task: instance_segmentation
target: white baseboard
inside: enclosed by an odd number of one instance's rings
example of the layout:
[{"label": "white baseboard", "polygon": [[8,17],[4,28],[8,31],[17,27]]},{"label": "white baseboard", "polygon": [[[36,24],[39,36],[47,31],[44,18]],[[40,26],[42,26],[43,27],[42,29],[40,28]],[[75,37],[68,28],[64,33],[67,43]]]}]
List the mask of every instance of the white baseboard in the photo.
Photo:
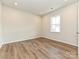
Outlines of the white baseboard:
[{"label": "white baseboard", "polygon": [[3,44],[1,42],[0,44],[0,48],[1,48]]},{"label": "white baseboard", "polygon": [[[18,42],[22,41],[29,40],[37,38],[40,38],[38,37],[31,37],[33,38],[25,39],[27,38],[24,39],[12,41],[8,42],[3,42],[5,43],[0,44],[0,49],[2,46],[2,45],[11,43]],[[75,45],[64,42],[63,41],[55,40],[56,41],[61,42],[74,46],[78,47],[78,45]],[[47,38],[53,40],[51,38],[45,37],[43,38]]]},{"label": "white baseboard", "polygon": [[0,49],[2,46],[3,45],[0,45]]},{"label": "white baseboard", "polygon": [[79,46],[74,44],[73,44],[63,41],[54,39],[47,37],[42,36],[45,38],[49,38],[48,39],[60,42],[71,45],[77,47]]},{"label": "white baseboard", "polygon": [[18,40],[6,42],[3,42],[3,44],[1,46],[3,45],[12,43],[17,42],[28,40],[31,40],[39,37],[33,37],[31,38],[27,38],[29,39],[25,38]]}]

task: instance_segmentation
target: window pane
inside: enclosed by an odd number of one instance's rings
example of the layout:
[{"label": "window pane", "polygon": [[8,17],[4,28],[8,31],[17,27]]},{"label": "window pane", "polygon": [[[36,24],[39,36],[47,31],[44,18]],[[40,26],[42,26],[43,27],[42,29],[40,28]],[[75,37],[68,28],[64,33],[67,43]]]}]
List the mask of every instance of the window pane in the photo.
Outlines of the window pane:
[{"label": "window pane", "polygon": [[55,27],[56,32],[60,32],[60,25],[56,25],[56,29]]},{"label": "window pane", "polygon": [[56,17],[52,17],[51,20],[51,26],[50,31],[53,32],[60,32],[60,16],[54,16]]},{"label": "window pane", "polygon": [[55,24],[60,24],[60,16],[56,16]]},{"label": "window pane", "polygon": [[51,29],[55,29],[56,27],[56,25],[51,25]]},{"label": "window pane", "polygon": [[57,18],[53,17],[51,19],[51,24],[56,24],[56,19]]},{"label": "window pane", "polygon": [[56,29],[56,25],[51,25],[51,32],[54,32]]},{"label": "window pane", "polygon": [[60,25],[51,25],[51,32],[60,32]]}]

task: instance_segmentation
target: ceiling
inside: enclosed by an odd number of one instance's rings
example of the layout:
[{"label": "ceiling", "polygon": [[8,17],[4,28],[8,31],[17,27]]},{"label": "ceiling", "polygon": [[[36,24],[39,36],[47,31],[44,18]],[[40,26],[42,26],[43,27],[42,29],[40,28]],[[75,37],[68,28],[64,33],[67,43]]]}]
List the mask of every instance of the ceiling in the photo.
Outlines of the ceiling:
[{"label": "ceiling", "polygon": [[[42,15],[47,14],[47,13],[55,10],[66,5],[74,2],[75,1],[77,0],[1,0],[2,4],[15,8],[16,8],[27,11],[33,13],[37,15]],[[14,4],[16,1],[18,4],[16,7]]]}]

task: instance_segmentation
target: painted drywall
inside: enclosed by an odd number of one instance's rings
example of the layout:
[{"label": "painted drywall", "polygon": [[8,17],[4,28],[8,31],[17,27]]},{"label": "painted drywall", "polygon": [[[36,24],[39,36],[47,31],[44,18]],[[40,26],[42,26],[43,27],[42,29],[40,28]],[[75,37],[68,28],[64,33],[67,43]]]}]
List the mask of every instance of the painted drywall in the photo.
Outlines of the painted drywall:
[{"label": "painted drywall", "polygon": [[[76,3],[71,5],[70,5],[63,8],[50,13],[49,14],[42,17],[43,19],[42,26],[43,24],[42,28],[44,29],[42,29],[43,33],[42,32],[43,37],[50,38],[50,39],[62,42],[76,46],[77,46],[77,33],[76,35],[77,29],[77,4]],[[55,15],[60,15],[61,17],[61,32],[57,33],[50,32],[50,18]]]},{"label": "painted drywall", "polygon": [[78,58],[79,56],[79,1],[78,3]]},{"label": "painted drywall", "polygon": [[[3,35],[3,43],[6,44],[4,43],[9,43],[13,42],[26,40],[39,37],[45,37],[58,41],[70,44],[76,46],[77,46],[77,38],[76,40],[77,36],[76,33],[77,29],[76,26],[77,28],[76,20],[77,18],[76,17],[77,15],[76,8],[77,10],[76,5],[71,5],[66,7],[53,12],[49,14],[42,17],[42,20],[40,16],[37,16],[27,12],[20,10],[16,9],[3,5],[2,7],[2,11],[3,11],[1,15],[2,15]],[[49,21],[51,16],[55,15],[57,14],[61,15],[61,32],[59,33],[51,33],[49,29],[51,29],[48,27],[50,27],[49,23],[50,23]]]},{"label": "painted drywall", "polygon": [[2,21],[3,25],[3,35],[4,39],[3,37],[3,43],[9,43],[13,42],[26,40],[35,38],[40,37],[40,32],[41,28],[39,27],[41,27],[40,23],[41,25],[41,20],[40,16],[37,16],[27,12],[20,10],[16,9],[3,5],[2,8],[3,11],[2,14],[3,23]]},{"label": "painted drywall", "polygon": [[2,14],[1,16],[2,12],[2,5],[0,1],[0,48],[2,44]]}]

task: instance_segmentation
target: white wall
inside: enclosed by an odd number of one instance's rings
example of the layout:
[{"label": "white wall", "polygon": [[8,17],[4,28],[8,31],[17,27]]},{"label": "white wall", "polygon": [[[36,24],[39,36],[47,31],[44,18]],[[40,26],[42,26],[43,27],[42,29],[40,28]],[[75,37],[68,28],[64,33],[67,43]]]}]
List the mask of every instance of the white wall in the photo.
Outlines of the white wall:
[{"label": "white wall", "polygon": [[26,40],[35,38],[40,37],[41,24],[40,26],[41,22],[41,20],[40,16],[37,16],[27,12],[16,9],[9,7],[3,5],[2,7],[3,13],[2,12],[3,23],[2,21],[3,25],[3,37],[4,35],[3,41],[4,43],[8,43],[18,41]]},{"label": "white wall", "polygon": [[[62,42],[76,46],[77,46],[77,33],[76,35],[77,29],[77,4],[72,4],[74,5],[70,5],[58,10],[47,15],[43,16],[43,24],[42,22],[43,26],[43,35],[42,33],[43,37],[50,38],[50,39]],[[51,33],[49,29],[50,29],[50,17],[54,15],[57,15],[58,13],[61,17],[61,32],[59,33]]]}]

